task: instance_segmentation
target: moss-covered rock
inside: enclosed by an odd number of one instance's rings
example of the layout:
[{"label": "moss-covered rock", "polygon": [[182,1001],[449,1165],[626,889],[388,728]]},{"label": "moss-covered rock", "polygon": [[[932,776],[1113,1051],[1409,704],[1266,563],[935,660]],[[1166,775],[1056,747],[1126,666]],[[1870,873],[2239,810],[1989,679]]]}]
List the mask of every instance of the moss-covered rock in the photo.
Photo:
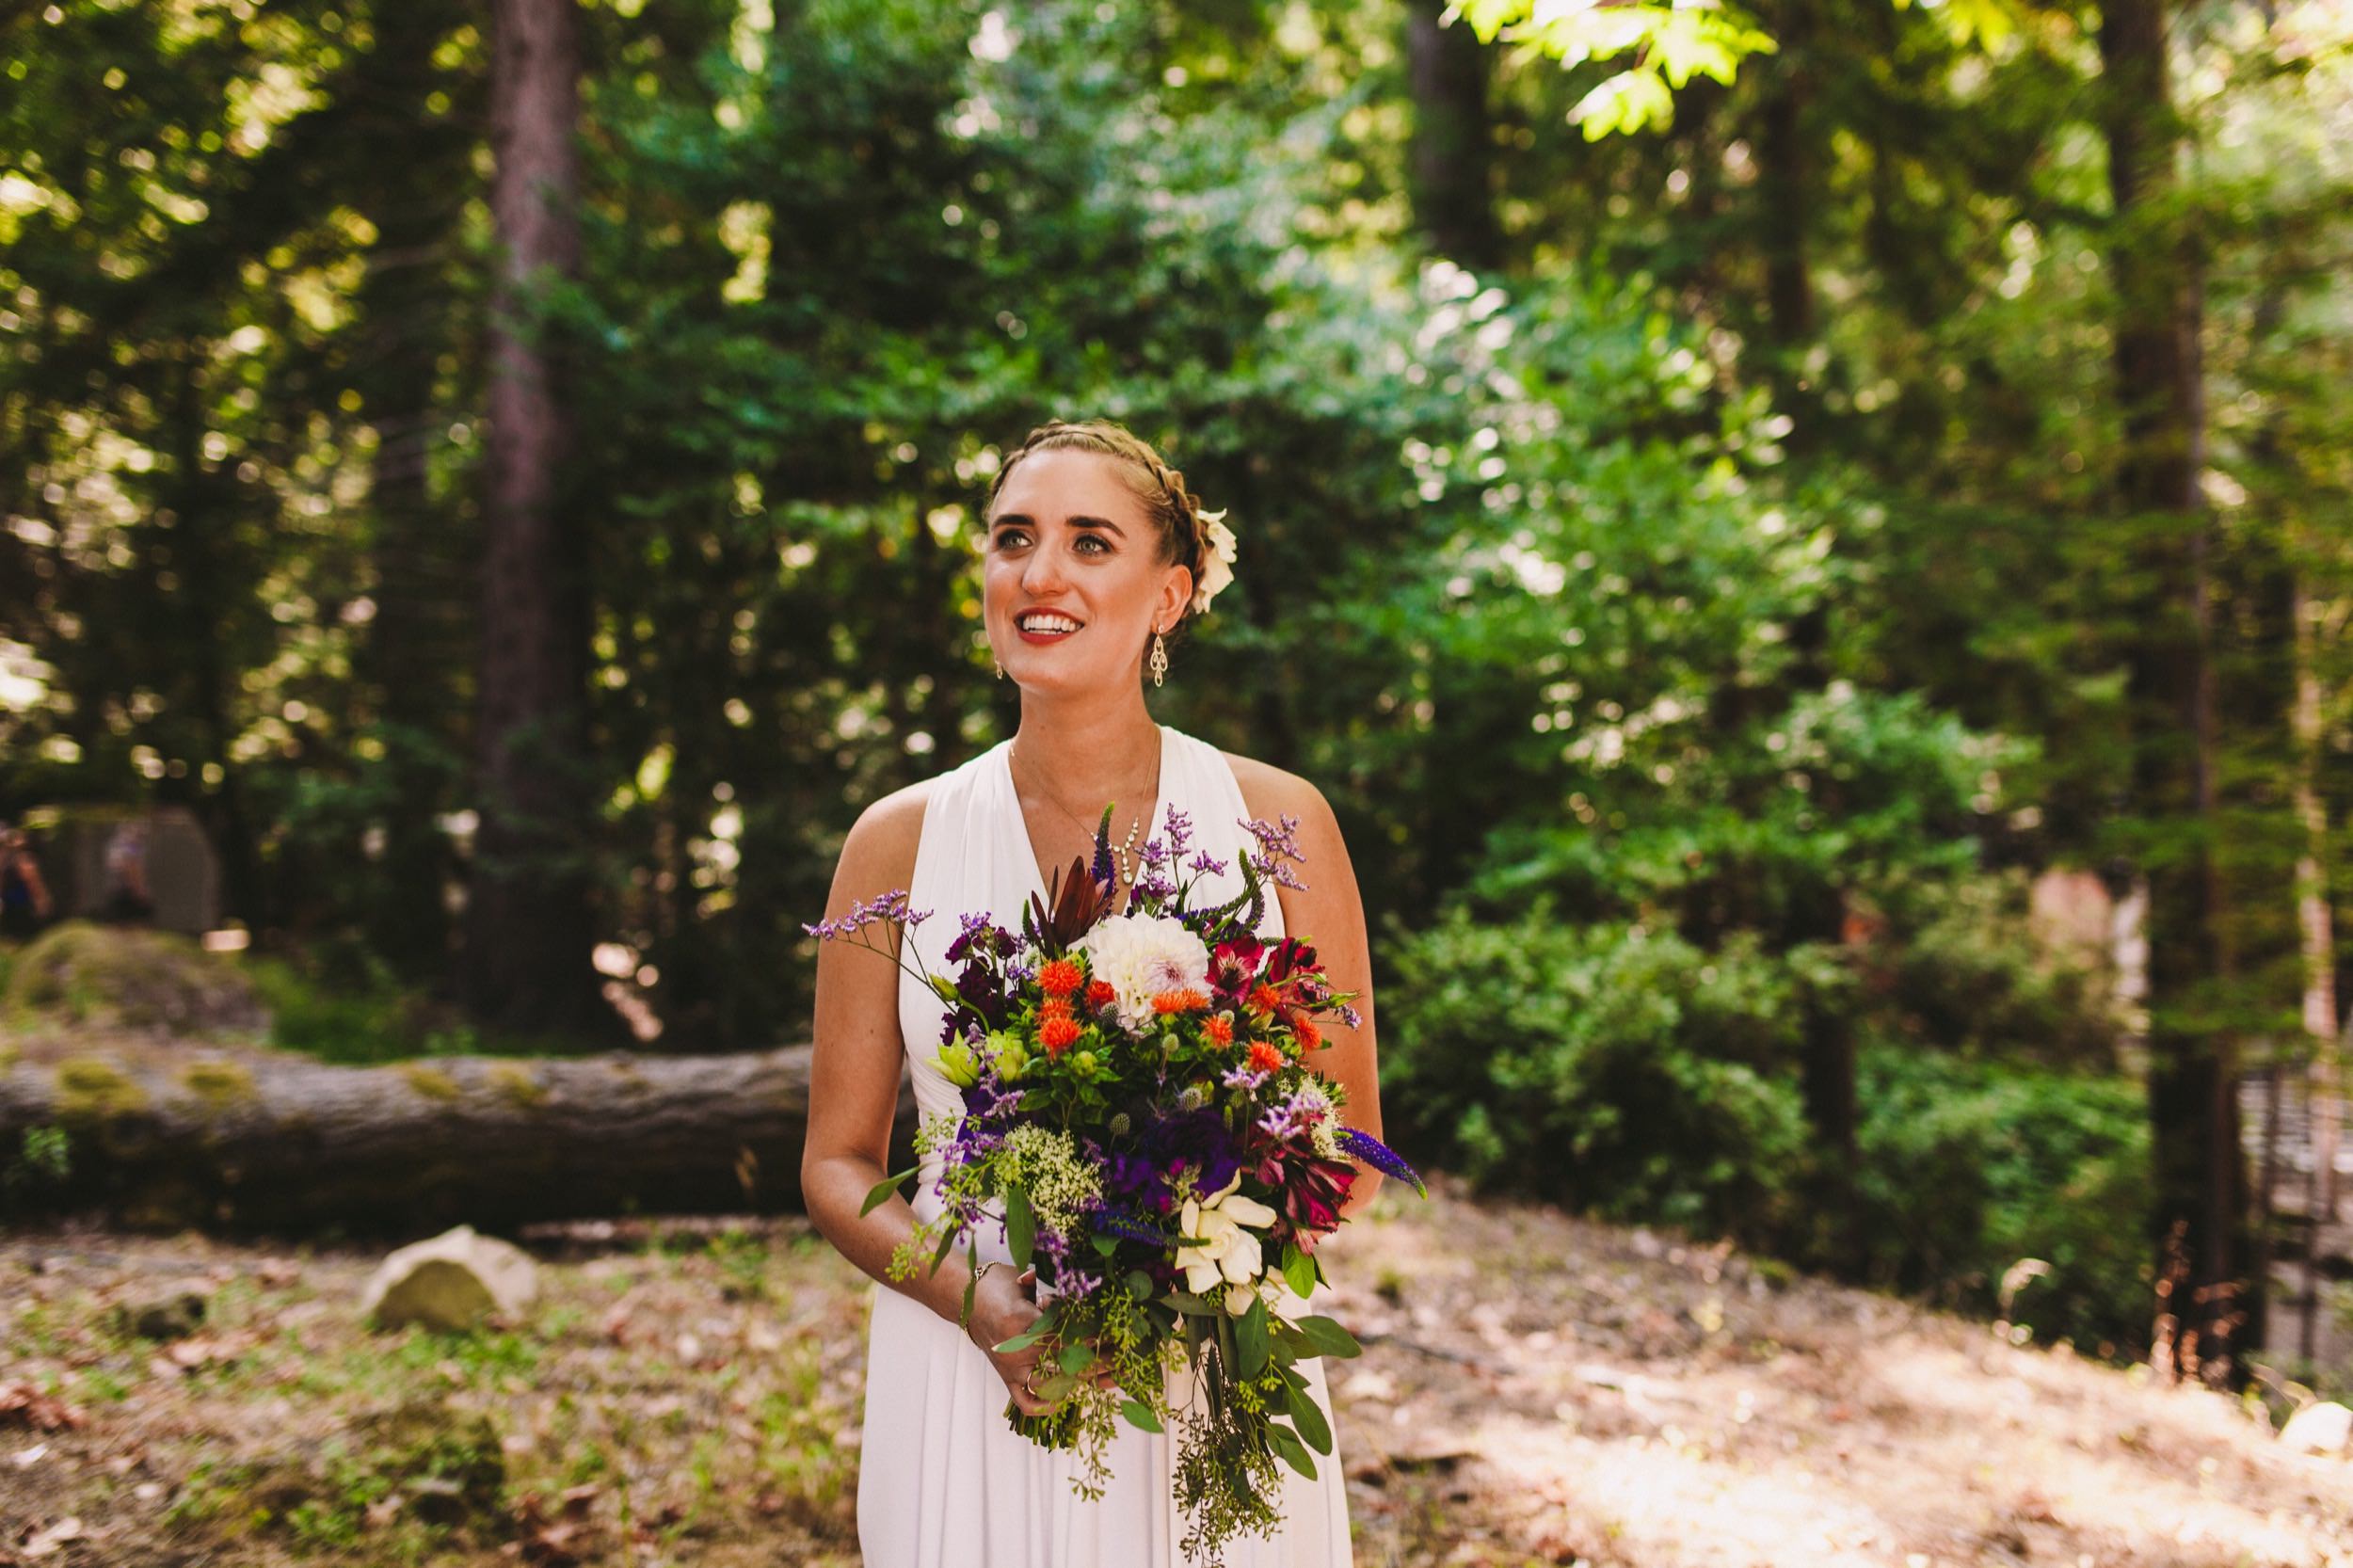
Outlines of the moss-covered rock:
[{"label": "moss-covered rock", "polygon": [[268,1014],[248,979],[231,959],[205,951],[198,941],[181,934],[70,920],[54,926],[17,953],[8,978],[7,1005],[84,1021],[103,1021],[194,1036],[219,1030],[262,1031],[268,1027]]}]

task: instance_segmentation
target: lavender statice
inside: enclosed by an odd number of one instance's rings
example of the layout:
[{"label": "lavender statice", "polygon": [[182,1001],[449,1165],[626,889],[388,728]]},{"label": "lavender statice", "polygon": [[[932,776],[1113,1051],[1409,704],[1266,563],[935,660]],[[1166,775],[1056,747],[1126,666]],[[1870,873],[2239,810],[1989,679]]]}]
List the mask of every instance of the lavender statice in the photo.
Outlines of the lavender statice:
[{"label": "lavender statice", "polygon": [[933,911],[910,911],[908,889],[901,888],[885,892],[869,901],[858,902],[848,913],[837,920],[802,924],[805,931],[823,939],[839,939],[852,936],[875,924],[895,923],[910,927],[920,924]]},{"label": "lavender statice", "polygon": [[1172,860],[1181,857],[1191,846],[1192,828],[1189,815],[1172,805],[1164,813],[1168,839],[1168,852]]},{"label": "lavender statice", "polygon": [[1241,819],[1239,824],[1257,840],[1257,851],[1246,852],[1252,867],[1278,885],[1299,890],[1305,889],[1286,861],[1304,863],[1305,858],[1297,842],[1298,815],[1291,813],[1281,813],[1278,824],[1271,824],[1260,819]]}]

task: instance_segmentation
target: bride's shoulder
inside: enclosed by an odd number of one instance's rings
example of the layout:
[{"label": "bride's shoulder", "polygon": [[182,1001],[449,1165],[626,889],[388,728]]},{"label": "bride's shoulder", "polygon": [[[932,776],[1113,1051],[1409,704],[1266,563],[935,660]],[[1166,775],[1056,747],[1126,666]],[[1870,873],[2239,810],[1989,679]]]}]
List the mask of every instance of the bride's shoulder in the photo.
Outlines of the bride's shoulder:
[{"label": "bride's shoulder", "polygon": [[1308,779],[1273,764],[1233,752],[1223,752],[1252,817],[1270,823],[1278,823],[1288,813],[1320,828],[1332,820],[1332,811],[1322,792]]},{"label": "bride's shoulder", "polygon": [[841,860],[904,878],[912,872],[921,836],[927,805],[938,780],[934,777],[917,780],[875,799],[866,806],[853,824],[841,849]]}]

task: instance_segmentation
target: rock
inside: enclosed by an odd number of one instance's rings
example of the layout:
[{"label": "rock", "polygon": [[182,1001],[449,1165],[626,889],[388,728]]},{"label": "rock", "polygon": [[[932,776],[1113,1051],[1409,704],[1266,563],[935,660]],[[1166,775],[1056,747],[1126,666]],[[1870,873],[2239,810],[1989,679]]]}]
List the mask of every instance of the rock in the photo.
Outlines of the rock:
[{"label": "rock", "polygon": [[2343,1453],[2353,1444],[2353,1409],[2335,1401],[2320,1401],[2303,1407],[2292,1416],[2279,1433],[2279,1442],[2293,1451],[2311,1453]]},{"label": "rock", "polygon": [[204,1296],[191,1289],[181,1288],[147,1301],[119,1304],[113,1310],[113,1322],[118,1331],[161,1341],[182,1339],[193,1335],[204,1320],[208,1304]]},{"label": "rock", "polygon": [[472,1329],[490,1312],[518,1316],[537,1294],[536,1267],[528,1255],[505,1240],[480,1235],[463,1224],[437,1236],[398,1249],[383,1260],[361,1292],[360,1315],[377,1328],[391,1329],[414,1320],[444,1333]]},{"label": "rock", "polygon": [[232,958],[206,951],[196,938],[171,932],[68,919],[23,947],[8,977],[7,999],[13,1006],[75,1020],[101,1018],[128,1027],[195,1037],[224,1030],[257,1033],[268,1028],[270,1016],[251,979]]}]

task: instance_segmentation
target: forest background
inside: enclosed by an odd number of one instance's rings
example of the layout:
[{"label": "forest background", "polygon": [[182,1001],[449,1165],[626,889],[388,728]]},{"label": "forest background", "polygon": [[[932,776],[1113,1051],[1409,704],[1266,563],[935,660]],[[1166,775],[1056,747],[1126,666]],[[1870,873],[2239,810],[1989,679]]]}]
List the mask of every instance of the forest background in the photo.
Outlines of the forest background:
[{"label": "forest background", "polygon": [[[1340,815],[1375,930],[1388,1129],[1420,1160],[1613,1220],[1667,1224],[2203,1376],[2235,1379],[2263,1331],[2270,1196],[2249,1173],[2241,1085],[2334,1071],[2353,735],[2345,620],[2353,610],[2353,10],[2343,5],[1771,0],[1734,29],[1715,11],[1543,12],[1505,4],[1139,4],[552,0],[76,0],[0,21],[0,815],[176,801],[197,812],[222,860],[226,915],[279,969],[279,1042],[344,1062],[452,1051],[737,1050],[806,1035],[817,917],[844,830],[869,800],[993,744],[1016,712],[978,627],[975,507],[1000,454],[1045,418],[1110,416],[1155,440],[1241,539],[1237,579],[1151,698],[1160,719],[1314,779]],[[2029,936],[2029,878],[2079,867],[2146,908],[2147,992],[2120,998],[2105,951],[2072,959]],[[1638,51],[1601,57],[1593,16]]]}]

